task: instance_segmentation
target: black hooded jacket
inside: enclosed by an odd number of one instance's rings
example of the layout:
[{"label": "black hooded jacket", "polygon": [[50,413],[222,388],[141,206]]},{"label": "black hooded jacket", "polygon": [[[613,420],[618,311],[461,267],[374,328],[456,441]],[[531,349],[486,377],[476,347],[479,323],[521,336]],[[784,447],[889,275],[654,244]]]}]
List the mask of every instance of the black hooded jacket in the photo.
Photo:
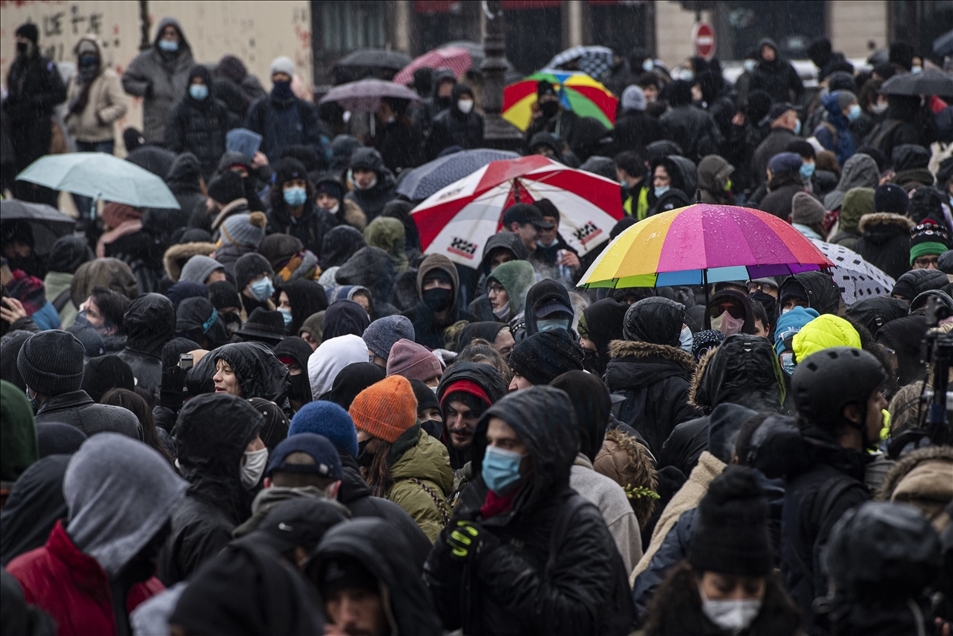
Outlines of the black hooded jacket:
[{"label": "black hooded jacket", "polygon": [[[417,273],[417,288],[419,303],[412,309],[402,313],[409,318],[414,326],[416,342],[431,349],[444,348],[446,344],[443,333],[445,329],[458,321],[477,322],[476,317],[458,307],[460,284],[457,268],[445,257],[433,255],[427,258],[421,265]],[[452,283],[450,306],[437,314],[423,302],[423,284],[427,274],[435,270],[440,270],[448,275]]]},{"label": "black hooded jacket", "polygon": [[52,455],[40,459],[26,469],[16,481],[0,514],[0,563],[4,568],[15,557],[44,545],[57,521],[67,517],[68,511],[63,493],[63,482],[70,455]]},{"label": "black hooded jacket", "polygon": [[807,300],[810,308],[814,309],[820,314],[837,314],[841,298],[840,291],[836,284],[832,281],[831,275],[821,271],[810,271],[797,274],[782,281],[780,292],[780,300],[784,299],[790,289],[799,297]]},{"label": "black hooded jacket", "polygon": [[[495,368],[487,364],[470,362],[457,362],[449,367],[444,374],[437,389],[436,396],[443,412],[444,399],[450,386],[461,381],[473,382],[481,388],[490,400],[492,405],[507,393],[507,386],[503,378]],[[462,468],[471,458],[472,446],[462,451],[455,450],[450,442],[446,422],[443,422],[441,440],[447,448],[450,458],[450,466],[455,470]]]},{"label": "black hooded jacket", "polygon": [[147,209],[144,214],[143,225],[160,243],[164,249],[175,242],[173,238],[177,231],[181,233],[189,224],[193,216],[204,219],[207,215],[206,206],[207,197],[201,191],[200,181],[203,177],[201,166],[197,157],[192,152],[182,152],[173,162],[165,178],[166,183],[179,204],[180,210],[164,209]]},{"label": "black hooded jacket", "polygon": [[[296,237],[303,244],[304,248],[316,255],[320,254],[325,242],[325,237],[336,225],[336,220],[330,213],[318,207],[310,200],[306,201],[301,217],[296,219],[291,216],[283,200],[277,205],[273,205],[268,212],[268,233],[272,234],[277,233],[285,234]],[[280,188],[282,184],[277,183],[271,187]]]},{"label": "black hooded jacket", "polygon": [[214,556],[231,541],[233,528],[249,516],[251,497],[241,483],[241,463],[246,447],[259,433],[264,417],[246,400],[226,394],[208,394],[193,398],[181,409],[174,433],[180,473],[190,484],[185,500],[171,516],[172,531],[158,558],[159,578],[168,586],[188,578],[203,562]]},{"label": "black hooded jacket", "polygon": [[524,310],[525,328],[525,337],[529,337],[539,332],[535,312],[535,307],[551,300],[555,300],[566,307],[567,313],[572,314],[573,310],[571,301],[568,292],[564,286],[556,281],[547,279],[535,284],[527,291]]},{"label": "black hooded jacket", "polygon": [[243,342],[227,344],[218,348],[211,354],[216,362],[221,359],[228,363],[234,372],[242,392],[242,396],[245,400],[257,397],[281,404],[286,394],[289,374],[287,369],[267,346],[259,342]]},{"label": "black hooded jacket", "polygon": [[908,216],[885,212],[881,212],[862,216],[858,225],[861,236],[854,245],[854,250],[865,260],[896,280],[910,269],[909,255],[911,239],[909,230],[915,225]]},{"label": "black hooded jacket", "polygon": [[396,191],[396,184],[392,172],[386,167],[380,154],[372,148],[363,147],[353,152],[350,164],[352,170],[356,168],[364,168],[374,171],[377,176],[377,183],[372,187],[365,190],[354,188],[344,197],[357,203],[366,216],[368,224],[375,219],[382,211],[386,203],[393,199]]},{"label": "black hooded jacket", "polygon": [[[788,62],[781,58],[781,52],[777,44],[771,38],[764,38],[758,44],[759,60],[752,75],[749,90],[762,90],[768,93],[774,102],[800,101],[804,93],[804,86],[794,67]],[[760,57],[760,51],[765,44],[774,49],[776,58],[769,63]]]},{"label": "black hooded jacket", "polygon": [[[569,485],[570,469],[580,447],[572,404],[566,393],[550,387],[534,387],[504,397],[485,413],[478,424],[474,440],[474,472],[478,474],[486,446],[486,432],[490,418],[497,417],[505,421],[525,444],[533,470],[523,478],[510,509],[483,520],[481,509],[489,493],[481,475],[465,490],[449,524],[438,539],[425,566],[424,579],[432,593],[446,629],[463,628],[463,633],[500,635],[534,633],[554,635],[628,634],[634,617],[624,566],[598,509],[587,501],[580,505]],[[446,541],[459,520],[472,520],[494,538],[492,549],[463,563],[453,557]],[[572,518],[562,518],[572,510]]]},{"label": "black hooded jacket", "polygon": [[582,334],[582,325],[580,325],[580,335],[592,341],[596,347],[597,359],[594,363],[599,376],[603,376],[609,361],[609,346],[612,340],[623,340],[623,322],[628,306],[612,298],[607,298],[594,303],[582,311],[587,333]]},{"label": "black hooded jacket", "polygon": [[473,110],[466,114],[457,108],[457,103],[465,93],[473,100],[473,92],[467,85],[459,83],[452,88],[450,107],[440,112],[434,117],[430,137],[428,141],[428,158],[433,159],[444,149],[451,146],[457,146],[465,150],[483,147],[483,117]]},{"label": "black hooded jacket", "polygon": [[478,316],[480,321],[495,321],[489,301],[486,295],[486,280],[490,273],[490,255],[493,250],[504,249],[510,252],[513,260],[528,260],[529,252],[519,235],[513,232],[503,231],[495,234],[488,238],[482,253],[482,258],[477,270],[479,276],[475,292],[476,296],[468,308],[470,312]]},{"label": "black hooded jacket", "polygon": [[291,307],[292,320],[287,330],[289,335],[297,335],[303,322],[315,313],[326,310],[328,306],[328,300],[324,288],[316,282],[307,280],[293,280],[280,284],[280,290],[288,296]]},{"label": "black hooded jacket", "polygon": [[306,570],[313,580],[320,581],[323,568],[328,561],[342,557],[356,560],[373,575],[382,591],[381,596],[387,606],[385,612],[391,633],[425,636],[440,636],[442,632],[440,621],[433,608],[429,593],[419,576],[419,569],[412,559],[409,543],[398,533],[394,533],[390,525],[381,520],[365,518],[356,520],[333,527],[326,533]]},{"label": "black hooded jacket", "polygon": [[233,117],[225,104],[214,97],[211,92],[211,79],[208,70],[197,64],[189,73],[189,81],[200,76],[210,93],[202,100],[197,100],[190,95],[187,88],[177,103],[173,106],[165,131],[166,148],[176,153],[190,152],[198,158],[205,180],[210,179],[216,169],[219,159],[226,150],[226,134],[229,129],[239,124]]},{"label": "black hooded jacket", "polygon": [[390,303],[397,274],[393,259],[382,249],[374,247],[363,247],[354,253],[335,273],[335,280],[340,285],[356,285],[364,287],[371,291],[373,298],[373,307],[378,318],[399,313]]},{"label": "black hooded jacket", "polygon": [[340,267],[355,253],[367,245],[360,231],[350,226],[344,225],[333,228],[325,235],[320,254],[320,265],[324,271],[332,267]]},{"label": "black hooded jacket", "polygon": [[129,364],[137,381],[137,385],[151,392],[157,391],[161,384],[161,356],[163,346],[175,336],[176,315],[173,303],[165,296],[153,292],[139,297],[133,301],[123,318],[123,328],[127,335],[126,346],[117,356]]}]

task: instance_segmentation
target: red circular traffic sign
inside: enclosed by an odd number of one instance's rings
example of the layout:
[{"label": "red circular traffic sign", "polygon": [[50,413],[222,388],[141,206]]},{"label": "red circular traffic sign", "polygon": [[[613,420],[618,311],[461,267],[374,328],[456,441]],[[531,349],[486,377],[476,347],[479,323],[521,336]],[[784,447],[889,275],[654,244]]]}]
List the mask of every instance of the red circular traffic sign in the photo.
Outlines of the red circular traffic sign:
[{"label": "red circular traffic sign", "polygon": [[692,31],[692,39],[696,54],[708,60],[713,59],[716,49],[716,43],[714,30],[712,25],[707,22],[696,22]]}]

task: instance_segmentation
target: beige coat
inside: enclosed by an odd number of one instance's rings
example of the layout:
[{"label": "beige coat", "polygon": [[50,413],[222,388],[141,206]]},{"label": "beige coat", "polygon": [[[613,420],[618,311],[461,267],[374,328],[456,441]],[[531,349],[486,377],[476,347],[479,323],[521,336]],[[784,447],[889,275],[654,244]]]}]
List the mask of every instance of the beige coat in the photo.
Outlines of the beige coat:
[{"label": "beige coat", "polygon": [[[76,140],[84,142],[98,142],[114,140],[113,124],[127,113],[128,100],[123,90],[118,75],[110,68],[104,66],[93,80],[89,92],[87,107],[80,113],[67,115],[66,122],[68,131]],[[75,74],[70,80],[67,89],[67,105],[71,104],[81,94],[83,87],[78,82]],[[81,39],[81,43],[90,40],[100,52],[101,66],[103,58],[100,45],[95,39],[87,36]]]}]

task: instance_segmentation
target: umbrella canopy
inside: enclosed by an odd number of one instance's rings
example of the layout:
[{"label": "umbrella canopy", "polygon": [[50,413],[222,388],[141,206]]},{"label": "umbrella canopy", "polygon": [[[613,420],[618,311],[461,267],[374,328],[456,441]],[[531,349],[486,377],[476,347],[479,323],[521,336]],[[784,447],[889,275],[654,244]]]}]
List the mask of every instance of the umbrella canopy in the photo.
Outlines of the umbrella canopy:
[{"label": "umbrella canopy", "polygon": [[475,149],[458,152],[438,158],[411,170],[401,179],[397,192],[413,201],[421,201],[454,182],[464,178],[493,161],[519,158],[518,153],[486,149]]},{"label": "umbrella canopy", "polygon": [[346,110],[353,112],[376,112],[382,97],[419,101],[419,96],[409,88],[393,82],[370,78],[344,84],[334,87],[321,99],[319,103],[338,102]]},{"label": "umbrella canopy", "polygon": [[559,69],[565,65],[575,62],[578,69],[596,79],[601,78],[612,66],[613,53],[612,49],[602,46],[574,46],[559,53],[545,67],[549,69]]},{"label": "umbrella canopy", "polygon": [[927,69],[920,73],[908,73],[893,76],[882,84],[879,93],[886,94],[915,96],[924,95],[935,95],[943,97],[953,97],[953,74],[934,69]]},{"label": "umbrella canopy", "polygon": [[655,215],[634,225],[623,232],[602,252],[579,282],[580,287],[598,288],[653,287],[703,284],[792,274],[831,267],[832,263],[807,239],[785,221],[768,213],[735,206],[697,204]]},{"label": "umbrella canopy", "polygon": [[895,283],[894,279],[876,267],[867,262],[857,253],[843,246],[812,239],[812,243],[833,263],[832,275],[835,282],[841,290],[841,296],[847,306],[867,298],[887,296],[893,288]]},{"label": "umbrella canopy", "polygon": [[374,48],[368,48],[366,49],[360,49],[349,54],[337,62],[336,66],[343,67],[369,67],[399,70],[408,65],[411,61],[410,56],[400,52]]},{"label": "umbrella canopy", "polygon": [[15,199],[0,201],[0,224],[19,220],[27,222],[31,227],[34,240],[33,251],[42,256],[48,254],[53,244],[58,238],[73,233],[77,222],[49,205],[23,202]]},{"label": "umbrella canopy", "polygon": [[138,208],[165,208],[180,209],[179,203],[161,178],[132,163],[106,153],[69,153],[42,157],[31,164],[18,175],[17,179],[45,186],[52,189],[113,202],[122,203]]},{"label": "umbrella canopy", "polygon": [[[470,72],[481,72],[481,68],[482,64],[485,59],[485,51],[482,44],[467,40],[457,40],[441,44],[438,48],[444,48],[453,47],[465,49],[469,54],[471,58],[471,63]],[[504,78],[508,83],[517,80],[520,76],[507,58],[504,57],[503,60],[507,67]]]},{"label": "umbrella canopy", "polygon": [[933,52],[937,55],[943,57],[953,55],[953,28],[933,41]]},{"label": "umbrella canopy", "polygon": [[600,83],[585,73],[580,72],[550,71],[546,70],[531,75],[520,81],[504,88],[502,117],[524,132],[530,126],[533,113],[532,108],[537,100],[537,85],[539,81],[546,80],[552,83],[557,91],[562,106],[582,117],[593,117],[606,127],[612,129],[614,122],[618,99]]},{"label": "umbrella canopy", "polygon": [[530,203],[543,198],[550,200],[560,212],[560,234],[581,255],[607,240],[610,230],[623,215],[617,182],[566,166],[537,154],[516,159],[493,161],[469,176],[438,191],[412,211],[425,253],[440,253],[459,264],[476,268],[487,240],[500,229],[503,210],[516,202]]},{"label": "umbrella canopy", "polygon": [[417,69],[425,67],[435,69],[446,68],[452,71],[459,80],[472,66],[471,54],[465,49],[458,47],[446,47],[430,51],[412,61],[394,76],[393,81],[398,84],[409,85],[413,80],[413,74]]}]

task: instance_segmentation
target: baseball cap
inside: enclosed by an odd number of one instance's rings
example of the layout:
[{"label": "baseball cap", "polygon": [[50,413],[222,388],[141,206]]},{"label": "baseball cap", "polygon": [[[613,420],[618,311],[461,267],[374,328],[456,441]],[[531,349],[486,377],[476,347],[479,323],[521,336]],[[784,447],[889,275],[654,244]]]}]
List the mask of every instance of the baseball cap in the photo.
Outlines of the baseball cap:
[{"label": "baseball cap", "polygon": [[[270,477],[275,471],[325,476],[340,481],[344,475],[338,453],[334,446],[326,437],[313,433],[298,433],[287,438],[279,443],[273,451],[265,475]],[[305,464],[293,463],[286,463],[286,458],[293,453],[304,453],[313,459],[314,463]]]},{"label": "baseball cap", "polygon": [[567,314],[567,315],[572,316],[573,312],[562,303],[555,299],[551,299],[546,302],[534,310],[534,313],[537,318],[544,318],[559,313]]},{"label": "baseball cap", "polygon": [[797,111],[797,107],[792,104],[784,102],[773,103],[770,109],[767,118],[767,122],[772,122],[783,116],[787,111],[792,110]]},{"label": "baseball cap", "polygon": [[523,203],[516,203],[505,210],[501,221],[506,228],[514,221],[521,225],[531,223],[538,228],[545,229],[551,229],[555,226],[544,219],[542,214],[536,206]]}]

